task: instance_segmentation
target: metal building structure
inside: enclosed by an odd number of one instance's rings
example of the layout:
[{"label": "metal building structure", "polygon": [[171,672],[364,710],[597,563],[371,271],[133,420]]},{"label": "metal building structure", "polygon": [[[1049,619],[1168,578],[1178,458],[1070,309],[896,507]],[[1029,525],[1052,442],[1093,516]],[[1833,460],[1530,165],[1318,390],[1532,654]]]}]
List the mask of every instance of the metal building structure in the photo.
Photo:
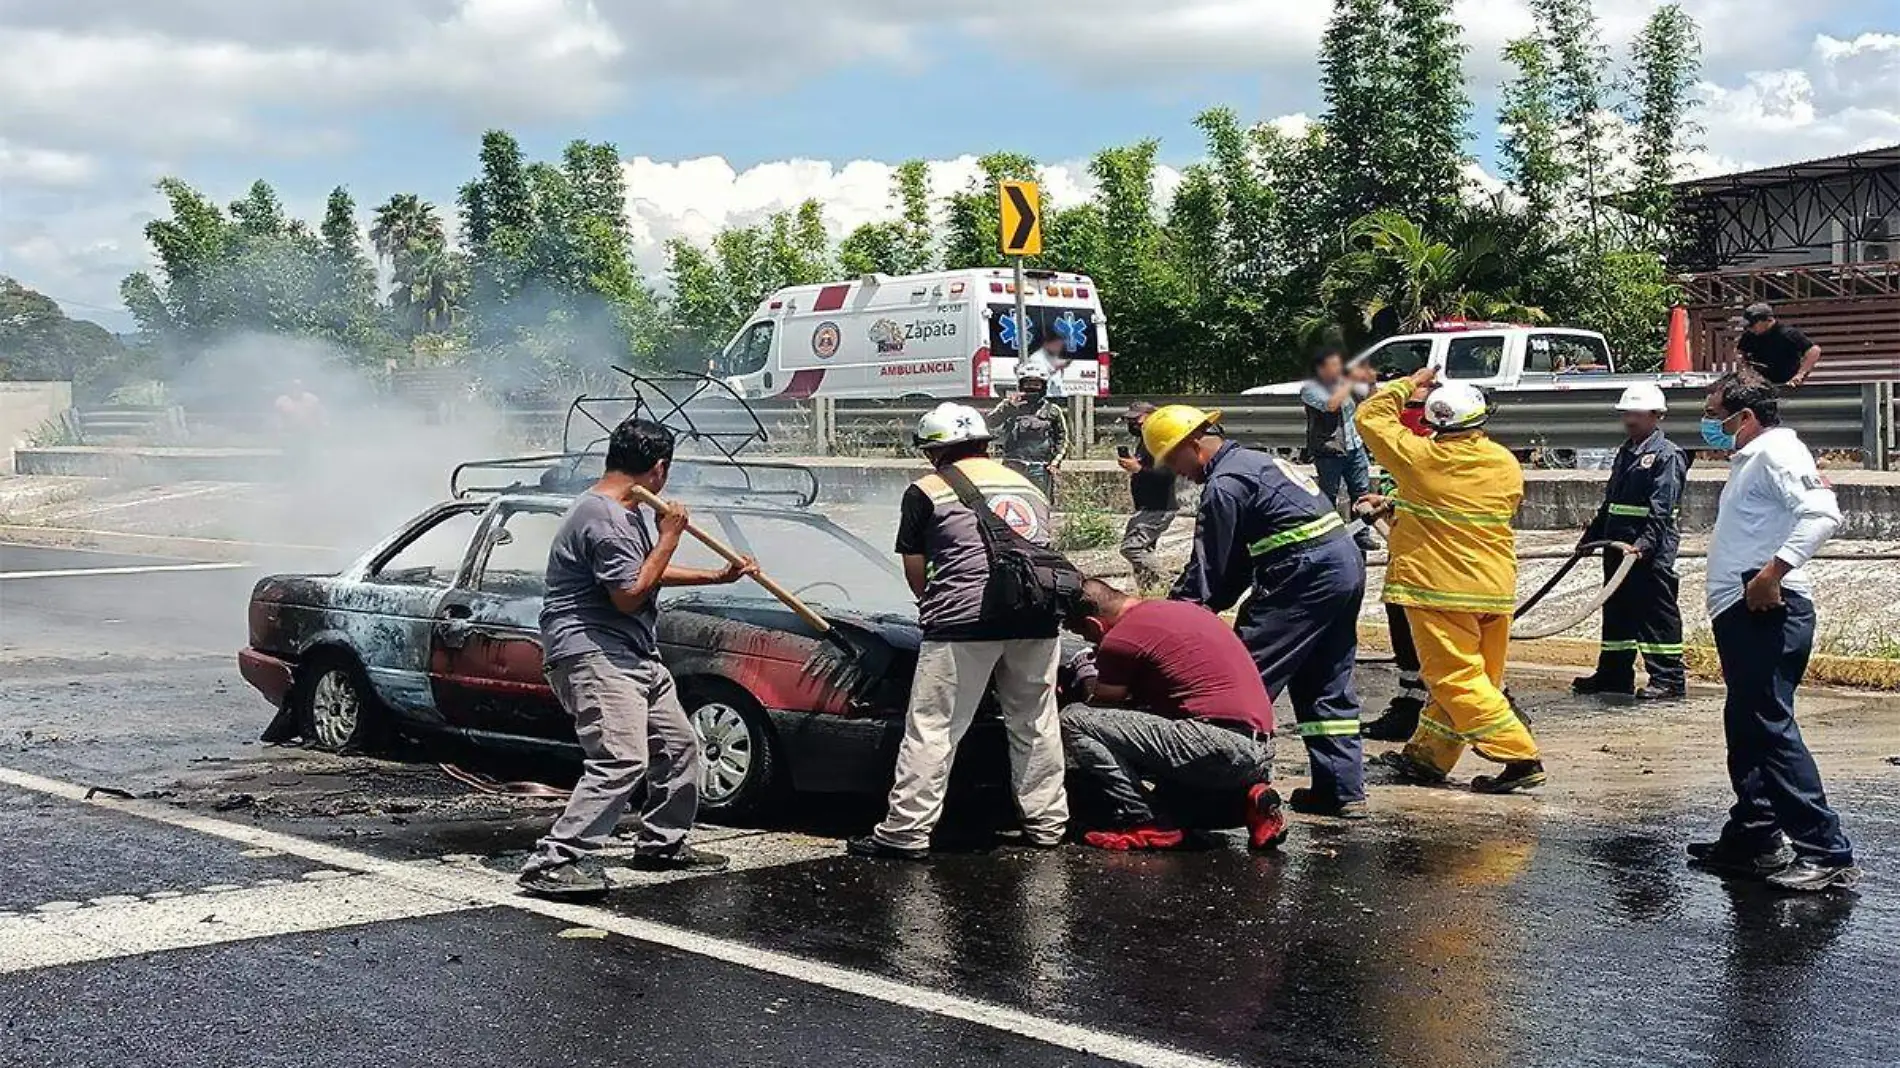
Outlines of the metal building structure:
[{"label": "metal building structure", "polygon": [[1762,300],[1775,306],[1780,317],[1801,327],[1823,348],[1824,358],[1816,380],[1841,382],[1900,379],[1900,145],[1841,156],[1683,182],[1676,186],[1678,220],[1686,241],[1671,259],[1691,313],[1691,352],[1699,369],[1720,369],[1730,361],[1739,327],[1735,319],[1742,307]]}]

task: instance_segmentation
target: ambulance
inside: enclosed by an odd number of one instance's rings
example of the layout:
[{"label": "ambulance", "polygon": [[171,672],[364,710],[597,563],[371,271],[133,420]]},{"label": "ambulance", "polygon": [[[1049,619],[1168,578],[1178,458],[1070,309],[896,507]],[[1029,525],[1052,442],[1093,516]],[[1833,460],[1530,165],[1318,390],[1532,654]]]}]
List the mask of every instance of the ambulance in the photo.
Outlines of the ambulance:
[{"label": "ambulance", "polygon": [[1077,274],[1035,270],[1025,272],[1026,310],[1023,323],[1017,323],[1015,271],[981,268],[898,276],[870,274],[853,281],[785,288],[768,296],[714,362],[714,370],[744,399],[865,398],[990,398],[1007,394],[1014,385],[1020,331],[1026,331],[1029,350],[1038,350],[1051,336],[1060,338],[1068,363],[1061,376],[1063,395],[1108,395],[1111,355],[1099,293],[1091,278]]}]

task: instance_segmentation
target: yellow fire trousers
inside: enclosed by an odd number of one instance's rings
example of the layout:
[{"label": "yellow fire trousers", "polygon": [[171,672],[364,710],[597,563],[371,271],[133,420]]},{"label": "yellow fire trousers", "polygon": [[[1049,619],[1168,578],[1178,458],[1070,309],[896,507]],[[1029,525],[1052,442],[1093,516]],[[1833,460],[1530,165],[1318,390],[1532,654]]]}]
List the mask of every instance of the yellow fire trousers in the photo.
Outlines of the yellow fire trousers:
[{"label": "yellow fire trousers", "polygon": [[1445,774],[1450,772],[1468,745],[1483,757],[1500,763],[1538,759],[1539,749],[1525,724],[1516,716],[1502,690],[1510,637],[1511,616],[1405,607],[1431,702],[1420,717],[1419,727],[1404,749],[1407,755]]}]

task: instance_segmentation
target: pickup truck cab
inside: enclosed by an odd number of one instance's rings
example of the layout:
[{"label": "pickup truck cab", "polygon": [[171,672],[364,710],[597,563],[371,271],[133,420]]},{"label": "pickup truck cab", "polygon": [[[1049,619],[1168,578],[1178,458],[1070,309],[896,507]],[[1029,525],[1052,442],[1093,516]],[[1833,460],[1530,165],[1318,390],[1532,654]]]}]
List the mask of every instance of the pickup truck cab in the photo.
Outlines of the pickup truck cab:
[{"label": "pickup truck cab", "polygon": [[[1598,332],[1573,328],[1454,321],[1437,324],[1431,332],[1395,336],[1379,342],[1353,359],[1371,363],[1382,379],[1412,374],[1428,364],[1440,369],[1442,377],[1497,391],[1575,390],[1620,390],[1638,382],[1690,386],[1714,381],[1714,375],[1693,372],[1634,374],[1618,373],[1606,339]],[[1297,395],[1302,384],[1296,381],[1257,387],[1243,392],[1254,395]]]}]

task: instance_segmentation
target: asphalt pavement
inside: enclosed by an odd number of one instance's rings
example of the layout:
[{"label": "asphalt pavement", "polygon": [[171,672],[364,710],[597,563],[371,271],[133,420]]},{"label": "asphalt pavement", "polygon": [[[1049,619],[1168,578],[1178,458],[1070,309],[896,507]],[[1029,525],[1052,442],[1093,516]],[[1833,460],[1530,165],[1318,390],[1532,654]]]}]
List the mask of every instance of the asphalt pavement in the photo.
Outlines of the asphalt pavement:
[{"label": "asphalt pavement", "polygon": [[[1849,695],[1815,700],[1810,730],[1870,876],[1859,892],[1793,899],[1688,870],[1680,845],[1718,820],[1724,799],[1707,695],[1672,719],[1667,748],[1643,748],[1640,716],[1581,707],[1535,676],[1514,680],[1566,785],[1538,800],[1383,787],[1367,825],[1301,820],[1282,855],[1259,857],[1234,847],[1152,856],[970,847],[920,865],[861,863],[841,856],[836,813],[802,805],[769,829],[708,829],[703,837],[738,860],[730,874],[659,878],[608,864],[625,886],[600,906],[549,905],[514,895],[511,871],[553,810],[547,804],[470,795],[425,763],[327,756],[255,742],[269,712],[235,675],[250,570],[120,572],[179,562],[0,547],[0,572],[101,572],[0,580],[0,1029],[0,1065],[723,1065],[1232,1064],[1349,1066],[1893,1065],[1900,1062],[1900,909],[1884,878],[1900,848],[1899,779],[1878,760],[1847,761],[1858,737],[1890,742],[1900,717],[1891,698]],[[1368,699],[1382,701],[1390,681],[1368,668]]]}]

